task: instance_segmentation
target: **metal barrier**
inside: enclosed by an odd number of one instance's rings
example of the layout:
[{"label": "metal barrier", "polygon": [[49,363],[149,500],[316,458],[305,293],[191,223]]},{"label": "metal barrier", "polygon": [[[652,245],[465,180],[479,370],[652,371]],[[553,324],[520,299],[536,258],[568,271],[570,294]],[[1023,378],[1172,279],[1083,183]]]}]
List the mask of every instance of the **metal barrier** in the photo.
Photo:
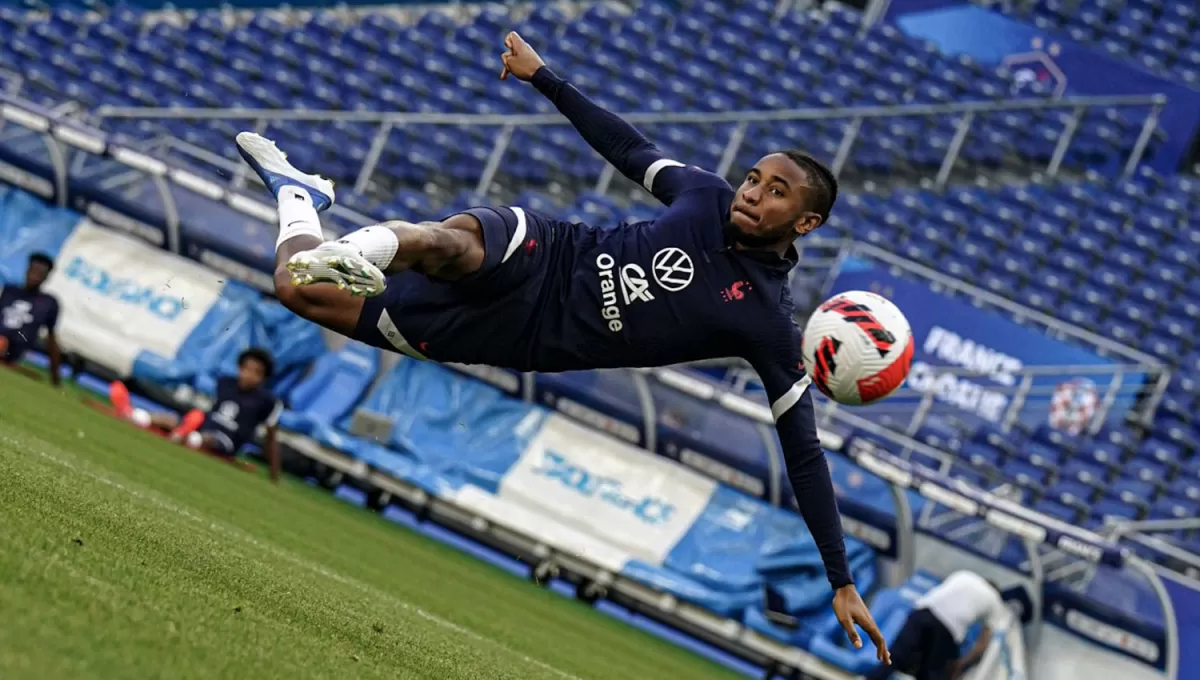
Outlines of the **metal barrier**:
[{"label": "metal barrier", "polygon": [[1157,535],[1177,531],[1200,531],[1200,518],[1186,518],[1134,521],[1118,521],[1107,528],[1103,533],[1114,541],[1125,540],[1133,542],[1166,558],[1175,570],[1193,578],[1200,578],[1200,555],[1183,549],[1173,542]]},{"label": "metal barrier", "polygon": [[[864,123],[869,120],[942,116],[956,116],[955,132],[933,179],[935,187],[944,188],[949,182],[973,128],[980,116],[1004,112],[1070,111],[1070,116],[1065,123],[1044,173],[1054,178],[1060,171],[1073,140],[1089,111],[1101,108],[1124,107],[1146,108],[1146,114],[1141,131],[1124,164],[1124,175],[1131,175],[1143,158],[1167,99],[1162,95],[1079,97],[1039,100],[1019,99],[945,104],[699,113],[628,113],[621,116],[635,125],[688,124],[709,126],[732,125],[715,171],[727,177],[754,124],[788,121],[838,122],[846,125],[831,164],[836,175],[845,170]],[[355,191],[366,191],[393,129],[428,125],[496,128],[492,149],[473,188],[480,194],[488,192],[518,129],[539,126],[564,126],[568,124],[559,114],[519,115],[446,114],[255,109],[171,108],[145,108],[101,106],[91,114],[93,119],[189,120],[200,121],[225,120],[247,121],[247,128],[264,132],[271,123],[302,122],[356,123],[376,126],[370,149],[355,182]],[[595,191],[606,192],[614,177],[614,169],[606,164],[595,181]]]}]

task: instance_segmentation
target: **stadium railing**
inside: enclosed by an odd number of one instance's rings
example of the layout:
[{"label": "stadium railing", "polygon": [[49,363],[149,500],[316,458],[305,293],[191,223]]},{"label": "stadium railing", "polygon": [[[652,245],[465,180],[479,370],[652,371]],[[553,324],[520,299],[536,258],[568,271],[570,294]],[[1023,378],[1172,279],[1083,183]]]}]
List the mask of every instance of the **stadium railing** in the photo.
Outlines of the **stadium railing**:
[{"label": "stadium railing", "polygon": [[[846,127],[830,167],[839,175],[846,167],[865,120],[876,119],[945,116],[958,116],[954,134],[932,183],[939,189],[947,186],[978,116],[1000,112],[1071,111],[1044,171],[1050,178],[1058,175],[1074,138],[1090,110],[1122,106],[1147,109],[1141,131],[1122,167],[1125,177],[1133,174],[1145,154],[1167,98],[1159,94],[1097,97],[1070,97],[1053,100],[1018,99],[982,102],[959,102],[946,104],[697,113],[629,113],[621,115],[632,124],[733,124],[715,172],[727,177],[746,140],[750,124],[780,121],[841,121]],[[476,194],[485,194],[495,178],[517,129],[534,126],[563,126],[567,122],[558,114],[524,115],[439,114],[257,109],[99,107],[89,115],[98,122],[107,119],[238,120],[249,121],[252,129],[264,130],[268,124],[292,121],[361,123],[379,126],[355,184],[355,191],[365,191],[393,128],[407,126],[434,125],[482,126],[498,128],[492,150],[475,185]],[[606,192],[614,177],[614,169],[608,164],[596,179],[595,191]]]},{"label": "stadium railing", "polygon": [[1169,534],[1175,532],[1200,530],[1200,518],[1187,518],[1145,520],[1139,521],[1120,521],[1105,529],[1104,534],[1114,541],[1130,541],[1163,557],[1163,563],[1170,565],[1174,570],[1193,578],[1200,579],[1200,556],[1181,548],[1169,540]]}]

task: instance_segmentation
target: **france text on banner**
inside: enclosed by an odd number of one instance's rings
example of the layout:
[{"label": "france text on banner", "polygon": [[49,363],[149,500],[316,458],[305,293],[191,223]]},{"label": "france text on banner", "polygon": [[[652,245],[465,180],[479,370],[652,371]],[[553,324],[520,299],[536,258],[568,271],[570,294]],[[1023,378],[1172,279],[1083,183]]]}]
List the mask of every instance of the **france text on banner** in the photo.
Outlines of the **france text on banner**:
[{"label": "france text on banner", "polygon": [[666,460],[651,455],[553,414],[500,484],[499,497],[534,510],[625,551],[629,558],[660,566],[671,549],[691,527],[714,494],[716,483]]},{"label": "france text on banner", "polygon": [[174,256],[134,238],[96,226],[85,219],[63,246],[45,290],[58,298],[61,308],[58,335],[63,346],[123,375],[129,373],[136,358],[142,351],[150,351],[165,357],[174,357],[180,346],[218,298],[223,286],[216,273],[192,262]]},{"label": "france text on banner", "polygon": [[[1061,429],[1076,433],[1087,426],[1116,375],[1114,362],[1088,349],[1057,340],[1036,329],[1020,325],[1000,312],[990,311],[936,292],[921,281],[899,278],[875,263],[849,257],[841,268],[830,292],[835,293],[851,290],[872,290],[896,303],[910,322],[914,337],[915,353],[906,386],[921,394],[933,392],[939,405],[956,409],[956,415],[969,414],[991,424],[1001,424],[1022,381],[1022,371],[1039,367],[1086,367],[1077,374],[1063,372],[1033,377],[1032,390],[1021,407],[1020,419],[1031,427],[1049,423]],[[1109,409],[1109,418],[1119,418],[1133,406],[1136,387],[1145,382],[1145,373],[1124,373],[1119,377],[1121,389]],[[896,409],[917,399],[897,395],[880,406]],[[959,369],[974,375],[951,375],[943,372],[947,369]]]}]

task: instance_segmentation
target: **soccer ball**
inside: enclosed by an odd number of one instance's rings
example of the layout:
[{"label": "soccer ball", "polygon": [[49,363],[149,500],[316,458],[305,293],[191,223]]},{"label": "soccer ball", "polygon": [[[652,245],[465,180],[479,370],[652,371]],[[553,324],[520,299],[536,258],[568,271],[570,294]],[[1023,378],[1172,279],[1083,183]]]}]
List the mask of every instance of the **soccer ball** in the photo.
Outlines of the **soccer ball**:
[{"label": "soccer ball", "polygon": [[868,291],[851,291],[838,294],[821,304],[807,322],[802,342],[802,355],[805,367],[818,389],[829,398],[846,405],[866,405],[886,398],[901,386],[909,373],[914,347],[910,324],[898,307],[883,297]]}]

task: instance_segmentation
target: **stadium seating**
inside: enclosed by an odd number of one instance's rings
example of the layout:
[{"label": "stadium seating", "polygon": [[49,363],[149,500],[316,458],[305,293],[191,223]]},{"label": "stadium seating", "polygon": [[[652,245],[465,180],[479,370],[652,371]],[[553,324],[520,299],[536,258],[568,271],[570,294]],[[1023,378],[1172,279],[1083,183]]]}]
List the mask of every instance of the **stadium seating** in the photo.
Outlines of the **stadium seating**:
[{"label": "stadium seating", "polygon": [[288,394],[288,408],[280,418],[280,427],[307,435],[322,426],[328,426],[344,417],[358,404],[374,381],[379,368],[380,351],[353,341],[338,351],[326,353],[316,359],[307,374]]},{"label": "stadium seating", "polygon": [[1200,86],[1200,48],[1194,38],[1200,30],[1200,11],[1193,0],[975,0],[980,4],[995,8],[1045,29],[1058,31],[1081,43],[1094,43],[1114,57],[1131,60],[1146,70],[1194,87]]},{"label": "stadium seating", "polygon": [[[775,3],[765,0],[730,4],[706,0],[677,15],[657,3],[642,3],[632,15],[599,3],[572,17],[555,5],[539,6],[516,26],[506,12],[490,7],[461,22],[440,11],[429,11],[407,26],[379,13],[352,20],[330,13],[285,24],[265,12],[235,23],[225,13],[205,12],[182,24],[121,7],[100,17],[63,8],[40,16],[0,7],[0,61],[24,76],[23,94],[50,105],[70,98],[83,106],[280,108],[499,114],[549,112],[550,105],[524,88],[497,80],[494,60],[500,35],[515,27],[598,102],[612,109],[667,112],[911,104],[1003,99],[1014,95],[1010,76],[963,58],[951,58],[885,24],[859,36],[855,12],[790,13],[772,22]],[[495,128],[406,126],[391,130],[369,197],[346,191],[343,202],[370,214],[410,214],[429,210],[419,191],[432,177],[472,185],[492,149]],[[860,133],[871,143],[856,145],[850,169],[868,173],[891,173],[938,165],[953,136],[955,117],[867,120]],[[518,129],[503,174],[517,186],[544,185],[549,181],[593,183],[603,164],[567,127]],[[362,123],[288,123],[267,128],[301,166],[314,168],[352,187],[378,127]],[[1047,161],[1066,114],[1012,112],[981,115],[963,155],[965,162],[993,166],[1017,159]],[[763,149],[803,145],[829,160],[836,152],[846,121],[755,124],[735,166],[747,168]],[[231,138],[251,121],[111,120],[111,129],[137,137],[169,135],[235,159]],[[1119,110],[1093,111],[1072,148],[1068,164],[1096,164],[1128,148],[1139,120]],[[706,167],[716,167],[733,125],[648,125],[645,130],[669,153]]]}]

